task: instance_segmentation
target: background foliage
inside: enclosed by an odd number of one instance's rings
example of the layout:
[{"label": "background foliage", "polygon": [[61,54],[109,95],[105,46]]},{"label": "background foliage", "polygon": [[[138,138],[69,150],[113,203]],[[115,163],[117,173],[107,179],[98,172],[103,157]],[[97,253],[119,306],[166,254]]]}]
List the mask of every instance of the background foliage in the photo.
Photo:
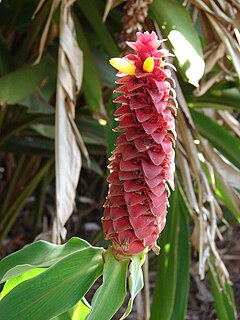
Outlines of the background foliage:
[{"label": "background foliage", "polygon": [[[164,44],[176,54],[173,62],[179,71],[174,76],[179,107],[177,125],[178,139],[176,147],[176,189],[172,198],[166,227],[160,239],[161,253],[157,259],[150,255],[150,267],[157,272],[150,317],[150,300],[148,292],[148,272],[145,266],[145,317],[153,319],[185,319],[189,288],[191,256],[190,248],[199,255],[198,271],[200,278],[204,279],[207,268],[218,319],[234,319],[237,315],[228,272],[219,254],[215,240],[222,237],[221,232],[240,221],[239,201],[240,174],[239,114],[240,100],[239,80],[240,74],[240,5],[238,1],[208,1],[202,0],[180,1],[154,0],[150,6],[147,19],[143,19],[150,1],[120,1],[108,0],[71,1],[63,8],[65,1],[55,0],[3,0],[0,6],[0,162],[0,189],[1,193],[0,222],[1,253],[5,255],[37,237],[58,243],[71,235],[86,237],[94,244],[105,245],[100,228],[101,207],[107,190],[105,179],[107,174],[106,165],[116,136],[111,130],[115,125],[112,115],[116,107],[112,104],[115,73],[108,64],[108,58],[120,55],[124,48],[117,45],[138,30],[156,30],[159,36],[169,40]],[[134,12],[136,2],[141,10]],[[85,231],[90,230],[90,237]]]}]

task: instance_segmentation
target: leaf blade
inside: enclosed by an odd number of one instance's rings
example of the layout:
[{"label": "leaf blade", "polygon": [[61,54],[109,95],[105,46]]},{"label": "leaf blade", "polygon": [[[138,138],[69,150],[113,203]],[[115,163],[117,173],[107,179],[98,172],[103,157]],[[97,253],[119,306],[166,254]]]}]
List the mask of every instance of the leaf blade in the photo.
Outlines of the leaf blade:
[{"label": "leaf blade", "polygon": [[6,295],[0,302],[0,318],[11,320],[29,320],[34,318],[36,320],[50,319],[58,315],[63,313],[75,305],[81,299],[91,286],[102,273],[103,263],[102,257],[103,249],[97,248],[89,247],[66,257],[39,275],[29,280],[23,282]]},{"label": "leaf blade", "polygon": [[72,237],[66,244],[62,245],[56,245],[42,240],[35,242],[12,254],[8,256],[0,261],[0,277],[1,283],[6,281],[11,278],[19,275],[32,269],[39,267],[49,267],[68,255],[73,253],[78,250],[81,250],[90,246],[86,241],[75,237]]}]

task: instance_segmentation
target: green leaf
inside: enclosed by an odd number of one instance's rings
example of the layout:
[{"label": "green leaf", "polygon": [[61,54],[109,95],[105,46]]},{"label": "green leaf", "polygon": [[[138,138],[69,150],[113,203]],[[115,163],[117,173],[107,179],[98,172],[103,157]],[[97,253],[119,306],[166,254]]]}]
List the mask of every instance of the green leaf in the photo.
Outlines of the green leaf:
[{"label": "green leaf", "polygon": [[195,110],[191,110],[191,114],[194,122],[199,132],[212,143],[212,145],[218,149],[222,154],[224,156],[232,163],[239,168],[240,166],[240,144],[238,139],[229,133],[226,129],[222,127],[214,121],[202,113]]},{"label": "green leaf", "polygon": [[37,268],[29,271],[13,278],[7,281],[6,284],[5,284],[0,296],[0,301],[6,295],[14,288],[21,283],[38,275],[47,269],[43,268]]},{"label": "green leaf", "polygon": [[12,72],[7,74],[0,78],[0,101],[8,103],[14,103],[19,101],[23,99],[33,92],[40,84],[44,77],[44,73],[46,65],[46,61],[47,60],[43,59],[39,64],[34,66],[28,65],[21,68]]},{"label": "green leaf", "polygon": [[0,319],[17,320],[47,320],[65,312],[75,305],[85,294],[96,280],[102,274],[103,264],[103,258],[102,260],[103,249],[99,248],[88,247],[84,249],[71,254],[67,256],[41,274],[29,280],[23,282],[6,295],[0,302]]},{"label": "green leaf", "polygon": [[50,125],[42,124],[35,124],[37,125],[32,125],[31,128],[38,133],[44,137],[51,138],[49,139],[54,139],[54,126]]},{"label": "green leaf", "polygon": [[168,213],[166,226],[161,236],[160,241],[160,245],[161,249],[159,257],[158,269],[152,306],[151,313],[151,320],[170,320],[173,311],[175,299],[177,276],[177,270],[178,248],[179,226],[179,208],[178,203],[179,195],[177,189],[171,198],[171,204],[170,209]]},{"label": "green leaf", "polygon": [[15,137],[8,139],[2,146],[1,144],[0,150],[8,152],[13,152],[16,154],[24,154],[22,153],[31,154],[40,154],[43,156],[52,156],[54,152],[54,141],[46,138],[40,137],[31,137],[31,139],[30,140],[28,136],[17,136],[19,137]]},{"label": "green leaf", "polygon": [[210,109],[223,110],[230,109],[235,108],[229,104],[228,105],[224,104],[217,103],[211,102],[205,101],[207,102],[202,101],[204,102],[199,101],[201,102],[194,102],[188,103],[188,105],[190,108],[199,109]]},{"label": "green leaf", "polygon": [[174,303],[173,310],[171,317],[172,320],[183,320],[186,318],[186,314],[188,299],[189,290],[190,272],[190,237],[189,228],[188,213],[188,209],[180,192],[177,190],[175,191],[178,192],[178,203],[179,225],[178,250],[177,255],[177,275],[176,284],[175,299]]},{"label": "green leaf", "polygon": [[102,102],[102,96],[100,80],[97,73],[92,53],[87,40],[83,29],[78,19],[76,17],[74,20],[75,24],[77,41],[79,46],[83,52],[84,63],[83,78],[82,88],[86,102],[88,106],[91,111],[98,111]]},{"label": "green leaf", "polygon": [[90,312],[91,310],[91,306],[86,306],[88,305],[81,300],[74,308],[71,320],[85,320],[87,316]]},{"label": "green leaf", "polygon": [[52,105],[45,101],[43,97],[38,94],[35,93],[35,94],[28,95],[24,100],[20,101],[20,105],[22,105],[28,107],[28,108],[27,112],[30,114],[54,114],[55,111]]},{"label": "green leaf", "polygon": [[151,316],[151,320],[176,320],[184,320],[186,316],[189,286],[190,250],[190,245],[188,223],[188,209],[186,205],[179,189],[176,189],[171,199],[171,206],[167,218],[167,223],[160,240],[160,245],[162,248],[160,252],[157,279],[154,293]]},{"label": "green leaf", "polygon": [[[214,257],[211,256],[209,262],[209,270],[210,282],[215,303],[217,315],[219,320],[232,320],[237,319],[237,315],[235,303],[232,288],[230,284],[228,279],[221,279],[218,270],[217,270]],[[223,280],[225,282],[223,286],[222,284]]]},{"label": "green leaf", "polygon": [[240,202],[238,195],[234,193],[233,189],[228,185],[224,179],[215,172],[216,192],[218,196],[219,196],[226,206],[236,218],[240,223],[240,212],[239,208]]},{"label": "green leaf", "polygon": [[80,238],[72,237],[66,244],[62,245],[57,245],[44,241],[37,241],[10,255],[0,261],[0,277],[1,283],[13,277],[15,277],[30,270],[34,269],[38,267],[48,267],[56,263],[65,257],[77,251],[90,247],[90,244]]},{"label": "green leaf", "polygon": [[92,309],[90,313],[87,318],[87,320],[111,320],[113,316],[117,311],[123,303],[126,295],[126,283],[129,260],[120,261],[116,260],[110,247],[105,254],[105,260],[103,274],[103,283],[98,289],[94,295],[92,302]]},{"label": "green leaf", "polygon": [[51,319],[52,320],[85,320],[91,309],[91,306],[87,303],[85,303],[86,299],[84,298],[82,298],[75,306],[66,312]]},{"label": "green leaf", "polygon": [[192,107],[201,108],[208,108],[225,109],[230,108],[239,109],[240,107],[240,92],[238,88],[234,87],[232,88],[223,88],[212,90],[201,97],[195,98],[194,99]]},{"label": "green leaf", "polygon": [[141,265],[141,261],[139,257],[139,256],[136,255],[131,257],[131,262],[129,268],[130,275],[128,279],[128,285],[131,297],[130,298],[127,309],[124,314],[121,318],[120,320],[124,319],[129,315],[131,311],[133,306],[133,302],[136,296],[141,290],[142,289],[144,284],[143,281],[143,277]]},{"label": "green leaf", "polygon": [[104,126],[100,124],[98,120],[90,118],[91,117],[84,117],[84,118],[77,120],[76,123],[78,127],[81,132],[83,139],[86,144],[100,145],[105,147],[104,127]]},{"label": "green leaf", "polygon": [[205,64],[204,64],[202,49],[200,40],[191,20],[190,15],[186,9],[179,3],[173,0],[154,0],[150,8],[150,12],[151,14],[157,22],[163,36],[169,39],[173,48],[174,53],[176,56],[179,66],[181,72],[189,82],[195,86],[198,86],[198,81],[203,77]]},{"label": "green leaf", "polygon": [[118,56],[119,52],[118,48],[114,41],[105,24],[103,23],[102,18],[98,9],[97,3],[95,0],[91,0],[85,1],[78,0],[77,3],[78,6],[86,17],[99,38],[101,43],[104,47],[109,56]]}]

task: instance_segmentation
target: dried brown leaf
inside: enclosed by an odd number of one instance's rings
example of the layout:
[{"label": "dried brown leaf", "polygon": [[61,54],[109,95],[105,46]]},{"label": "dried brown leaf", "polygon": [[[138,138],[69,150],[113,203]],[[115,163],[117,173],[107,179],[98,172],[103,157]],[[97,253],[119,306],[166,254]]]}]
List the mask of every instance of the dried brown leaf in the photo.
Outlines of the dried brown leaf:
[{"label": "dried brown leaf", "polygon": [[[60,0],[53,0],[52,5],[50,10],[49,15],[44,28],[41,38],[39,48],[39,53],[37,58],[35,62],[35,64],[38,64],[40,62],[44,49],[47,39],[47,38],[49,31],[52,19],[53,16],[55,11],[59,5],[60,4]],[[37,8],[35,12],[37,11],[37,9],[40,10],[40,3],[41,5],[45,2],[43,0],[43,3],[40,2]]]},{"label": "dried brown leaf", "polygon": [[79,143],[87,156],[87,152],[73,119],[74,115],[74,107],[76,98],[76,94],[80,88],[82,79],[83,65],[82,53],[80,49],[76,44],[74,25],[71,14],[70,2],[66,0],[62,0],[60,15],[60,39],[58,61],[58,68],[55,123],[55,148],[56,170],[56,212],[53,231],[53,242],[60,242],[60,236],[64,239],[66,235],[66,231],[64,225],[72,213],[74,207],[75,193],[80,173],[81,165],[81,156],[78,144]]},{"label": "dried brown leaf", "polygon": [[201,141],[200,145],[203,149],[203,151],[208,160],[212,165],[214,169],[217,173],[223,177],[225,181],[231,185],[231,186],[236,188],[240,188],[240,170],[238,169],[230,163],[225,161],[225,160],[211,145],[208,141],[202,138],[200,141]]},{"label": "dried brown leaf", "polygon": [[104,11],[103,18],[102,17],[103,22],[105,22],[110,11],[117,6],[123,2],[127,0],[106,0],[106,3]]}]

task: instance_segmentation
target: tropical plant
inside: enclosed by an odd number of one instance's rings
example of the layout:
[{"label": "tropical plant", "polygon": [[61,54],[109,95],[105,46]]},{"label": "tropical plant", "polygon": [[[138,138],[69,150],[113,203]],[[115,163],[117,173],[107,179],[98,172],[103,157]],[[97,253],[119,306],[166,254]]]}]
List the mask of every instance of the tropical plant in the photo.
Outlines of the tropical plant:
[{"label": "tropical plant", "polygon": [[[130,313],[134,299],[144,285],[144,319],[185,319],[189,289],[191,257],[190,244],[199,257],[198,272],[202,281],[208,271],[218,319],[237,319],[237,313],[230,278],[216,245],[216,237],[222,238],[221,231],[224,226],[230,227],[240,220],[240,202],[238,193],[240,184],[239,112],[240,100],[239,80],[240,74],[240,6],[238,1],[174,0],[130,0],[126,1],[102,0],[75,1],[59,0],[3,0],[0,4],[0,144],[1,178],[0,239],[3,250],[10,245],[11,231],[24,219],[31,244],[0,261],[1,284],[6,282],[1,293],[0,319],[86,319],[111,319],[122,304],[126,295],[127,281],[130,297],[124,317]],[[111,154],[118,134],[111,131],[117,125],[112,115],[120,116],[120,129],[123,129],[122,113],[129,112],[120,107],[118,112],[112,102],[115,98],[114,72],[107,59],[129,53],[124,41],[136,41],[136,31],[155,30],[159,37],[167,39],[161,46],[174,53],[175,57],[165,57],[167,64],[174,64],[178,71],[171,70],[178,103],[176,157],[175,190],[170,199],[166,225],[158,243],[161,249],[157,259],[155,287],[150,311],[148,276],[148,254],[138,254],[141,250],[125,252],[133,254],[117,261],[111,246],[106,250],[101,247],[104,243],[100,231],[98,247],[94,247],[84,240],[74,237],[62,244],[69,232],[67,224],[74,210],[76,191],[86,198],[90,189],[97,193],[98,203],[92,206],[101,214],[106,190],[106,160]],[[101,274],[104,282],[95,293],[90,306],[84,297]],[[109,226],[104,225],[105,234],[116,244],[113,249],[119,248],[119,236],[123,230],[111,235]],[[46,206],[55,189],[56,204],[54,212],[46,212]],[[43,231],[41,222],[46,215],[49,221],[48,229]],[[116,179],[110,172],[109,183],[117,184]],[[32,240],[41,232],[38,237],[55,243]],[[126,184],[124,192],[130,190],[132,178]],[[151,69],[152,59],[146,63],[146,72]],[[85,179],[88,188],[80,190],[81,184]],[[109,220],[109,211],[105,209],[105,220]],[[87,174],[94,176],[93,183],[88,180]],[[134,227],[133,238],[139,235]],[[121,143],[121,135],[117,140],[118,148]],[[112,157],[111,171],[116,161]],[[143,243],[149,244],[145,235]],[[146,174],[144,183],[150,178]],[[119,188],[109,188],[117,192]]]}]

